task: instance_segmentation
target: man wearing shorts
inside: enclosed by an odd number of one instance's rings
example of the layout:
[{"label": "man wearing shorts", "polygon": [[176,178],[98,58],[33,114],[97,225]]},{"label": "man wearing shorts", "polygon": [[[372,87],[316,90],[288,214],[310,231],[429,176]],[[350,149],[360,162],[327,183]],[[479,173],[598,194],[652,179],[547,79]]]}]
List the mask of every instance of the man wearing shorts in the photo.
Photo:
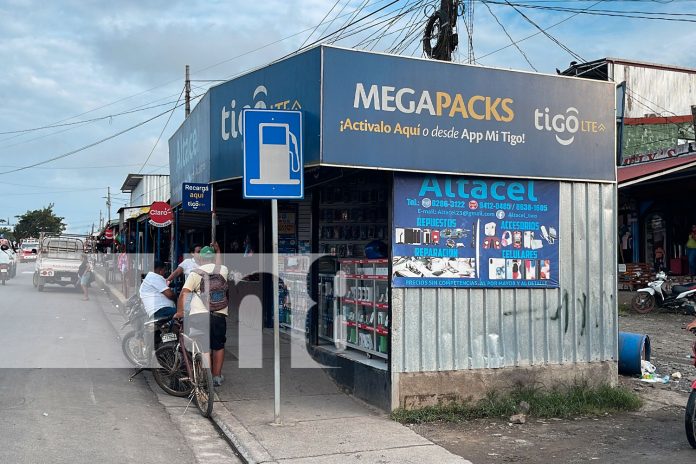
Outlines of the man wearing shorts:
[{"label": "man wearing shorts", "polygon": [[188,296],[193,293],[190,303],[190,310],[187,316],[188,326],[196,333],[209,333],[209,345],[206,337],[199,338],[199,343],[203,352],[211,351],[211,368],[214,386],[220,386],[224,380],[222,373],[222,368],[224,360],[224,349],[226,341],[226,318],[228,314],[228,308],[226,307],[212,312],[205,303],[205,284],[204,279],[210,281],[210,275],[220,275],[227,281],[229,272],[226,266],[216,263],[216,249],[206,246],[199,251],[199,268],[195,271],[190,273],[185,282],[178,300],[176,318],[184,317],[184,310]]}]

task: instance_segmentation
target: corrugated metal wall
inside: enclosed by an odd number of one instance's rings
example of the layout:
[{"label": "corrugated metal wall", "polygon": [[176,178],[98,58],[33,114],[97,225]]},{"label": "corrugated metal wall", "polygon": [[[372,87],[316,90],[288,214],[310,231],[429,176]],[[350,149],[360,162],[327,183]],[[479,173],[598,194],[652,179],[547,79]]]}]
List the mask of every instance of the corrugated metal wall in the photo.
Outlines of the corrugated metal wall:
[{"label": "corrugated metal wall", "polygon": [[645,117],[652,114],[659,116],[690,115],[691,111],[690,107],[696,100],[696,73],[691,73],[671,70],[620,64],[613,64],[613,80],[618,83],[626,80],[628,92],[626,97],[625,116],[629,118]]},{"label": "corrugated metal wall", "polygon": [[616,188],[614,184],[574,183],[561,183],[560,200],[560,289],[392,289],[392,369],[396,372],[423,372],[599,361],[616,359],[617,346],[616,275]]},{"label": "corrugated metal wall", "polygon": [[169,175],[145,175],[141,181],[131,194],[131,206],[149,206],[155,201],[167,201],[170,197],[170,190]]}]

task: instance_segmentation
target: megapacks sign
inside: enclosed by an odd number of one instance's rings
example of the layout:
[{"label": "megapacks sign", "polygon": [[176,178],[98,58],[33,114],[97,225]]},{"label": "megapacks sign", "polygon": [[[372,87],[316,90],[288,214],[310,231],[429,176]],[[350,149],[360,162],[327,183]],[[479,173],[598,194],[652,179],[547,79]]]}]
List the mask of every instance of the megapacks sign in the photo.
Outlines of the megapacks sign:
[{"label": "megapacks sign", "polygon": [[169,204],[165,202],[157,201],[152,204],[150,208],[149,215],[149,223],[156,227],[165,227],[171,225],[173,221],[173,215],[172,210]]},{"label": "megapacks sign", "polygon": [[511,176],[515,177],[615,181],[615,84],[582,79],[518,72],[328,48],[323,52],[322,163],[343,166],[378,167],[412,171],[485,175],[495,177]]},{"label": "megapacks sign", "polygon": [[480,287],[557,288],[559,284],[559,207],[560,183],[551,181],[487,179],[447,176],[397,174],[394,181],[393,282],[394,287]]}]

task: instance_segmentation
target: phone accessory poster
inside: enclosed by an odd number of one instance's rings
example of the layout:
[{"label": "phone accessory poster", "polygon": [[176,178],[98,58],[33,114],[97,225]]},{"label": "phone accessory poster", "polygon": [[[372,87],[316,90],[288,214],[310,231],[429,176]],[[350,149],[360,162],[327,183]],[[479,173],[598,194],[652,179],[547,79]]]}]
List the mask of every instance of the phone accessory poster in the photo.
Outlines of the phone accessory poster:
[{"label": "phone accessory poster", "polygon": [[396,174],[394,178],[393,253],[392,280],[394,287],[476,287],[499,288],[557,288],[559,284],[559,182],[511,179],[484,179],[472,177]]}]

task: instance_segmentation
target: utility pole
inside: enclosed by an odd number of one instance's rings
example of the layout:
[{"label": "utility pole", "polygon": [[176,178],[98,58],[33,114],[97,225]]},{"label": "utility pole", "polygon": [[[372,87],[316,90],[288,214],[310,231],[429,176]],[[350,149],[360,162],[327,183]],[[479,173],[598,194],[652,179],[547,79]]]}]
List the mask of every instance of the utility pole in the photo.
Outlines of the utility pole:
[{"label": "utility pole", "polygon": [[191,90],[189,70],[189,65],[186,65],[185,68],[185,117],[188,117],[190,114],[190,90]]},{"label": "utility pole", "polygon": [[423,49],[426,55],[431,58],[442,61],[452,61],[452,54],[458,45],[458,37],[456,25],[460,0],[441,0],[440,9],[435,11],[428,19],[425,29],[423,39]]},{"label": "utility pole", "polygon": [[107,226],[110,225],[111,215],[111,200],[110,187],[107,187],[107,199],[106,204],[108,211],[108,219]]}]

